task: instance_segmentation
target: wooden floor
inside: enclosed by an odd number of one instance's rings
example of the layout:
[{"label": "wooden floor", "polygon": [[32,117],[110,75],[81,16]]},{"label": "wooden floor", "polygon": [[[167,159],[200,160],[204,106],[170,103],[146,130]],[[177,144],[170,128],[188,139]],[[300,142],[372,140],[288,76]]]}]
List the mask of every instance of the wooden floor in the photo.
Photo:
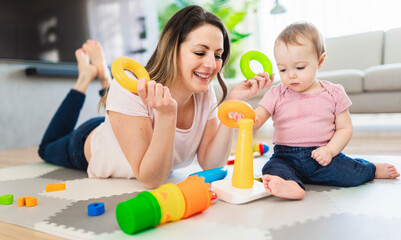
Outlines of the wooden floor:
[{"label": "wooden floor", "polygon": [[[354,134],[352,139],[343,152],[346,154],[379,155],[401,155],[401,114],[374,114],[370,115],[362,114],[355,115],[355,113],[352,117],[354,128]],[[26,148],[0,151],[0,168],[17,165],[42,161],[37,154],[37,147],[28,147]],[[6,223],[0,221],[0,239],[4,240],[19,239],[30,239],[34,240],[45,239],[61,239],[61,238]],[[254,143],[263,142],[272,147],[272,134],[273,136],[272,122],[269,122],[254,134]],[[235,140],[233,146],[233,150],[235,147]]]}]

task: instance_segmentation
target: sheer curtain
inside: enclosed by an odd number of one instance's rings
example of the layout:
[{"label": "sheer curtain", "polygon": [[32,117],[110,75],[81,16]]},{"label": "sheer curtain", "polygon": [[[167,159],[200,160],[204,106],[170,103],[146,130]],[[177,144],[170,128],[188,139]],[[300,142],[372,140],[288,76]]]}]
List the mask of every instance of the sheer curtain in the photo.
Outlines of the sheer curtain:
[{"label": "sheer curtain", "polygon": [[286,8],[287,12],[283,14],[271,15],[270,11],[274,6],[275,0],[261,0],[257,9],[257,17],[258,31],[255,35],[255,40],[259,50],[265,53],[272,61],[274,67],[273,44],[278,34],[288,25],[293,22],[303,20],[313,23],[321,32],[325,38],[378,30],[387,30],[393,28],[401,27],[401,16],[400,12],[401,6],[401,1],[395,0],[279,0],[280,4]]}]

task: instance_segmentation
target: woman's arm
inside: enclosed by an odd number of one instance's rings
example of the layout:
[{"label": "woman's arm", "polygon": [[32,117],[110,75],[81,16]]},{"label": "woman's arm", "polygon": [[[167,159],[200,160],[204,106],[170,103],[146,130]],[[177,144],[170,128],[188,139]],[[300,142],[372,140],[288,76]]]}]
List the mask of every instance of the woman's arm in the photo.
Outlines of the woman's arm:
[{"label": "woman's arm", "polygon": [[[219,125],[217,119],[208,120],[201,142],[200,146],[198,150],[198,159],[199,163],[203,169],[208,169],[220,167],[224,165],[230,153],[233,139],[233,131],[231,128],[227,127],[222,124]],[[256,120],[254,126],[254,130],[259,129],[270,117],[270,113],[260,106],[255,109],[256,116]]]},{"label": "woman's arm", "polygon": [[137,86],[139,96],[144,104],[154,109],[156,112],[153,129],[150,118],[144,117],[140,117],[130,116],[110,111],[108,112],[112,128],[121,148],[132,168],[135,176],[138,180],[144,183],[146,187],[151,188],[157,187],[166,181],[172,168],[174,149],[174,142],[177,117],[177,103],[171,96],[168,88],[154,81],[150,81],[146,84],[146,79],[140,79]]},{"label": "woman's arm", "polygon": [[201,167],[205,170],[224,166],[226,161],[227,160],[231,150],[232,141],[233,137],[233,130],[230,128],[218,123],[217,117],[208,121],[205,128],[197,153],[198,161]]},{"label": "woman's arm", "polygon": [[166,181],[172,168],[174,148],[175,126],[176,118],[173,116],[156,116],[153,130],[150,118],[144,117],[138,117],[130,116],[109,110],[108,114],[113,131],[124,154],[131,166],[135,176],[138,180],[144,183],[146,187],[151,188],[157,187]]},{"label": "woman's arm", "polygon": [[319,147],[312,152],[312,158],[316,160],[319,164],[323,166],[327,166],[331,162],[332,158],[342,152],[351,139],[353,130],[352,122],[348,109],[336,115],[335,121],[335,125],[336,129],[334,134],[332,138],[326,146]]},{"label": "woman's arm", "polygon": [[[217,119],[212,119],[207,122],[197,154],[200,166],[204,169],[209,169],[223,166],[228,158],[230,152],[233,139],[233,129],[230,128],[220,123],[219,124]],[[274,74],[270,80],[268,73],[260,73],[259,75],[247,81],[242,82],[233,89],[228,97],[229,100],[237,99],[240,100],[245,100],[255,96],[262,90],[269,87],[273,83]],[[259,123],[258,128],[271,116],[266,110],[261,110],[257,108],[256,113],[256,118],[260,120],[255,123]]]}]

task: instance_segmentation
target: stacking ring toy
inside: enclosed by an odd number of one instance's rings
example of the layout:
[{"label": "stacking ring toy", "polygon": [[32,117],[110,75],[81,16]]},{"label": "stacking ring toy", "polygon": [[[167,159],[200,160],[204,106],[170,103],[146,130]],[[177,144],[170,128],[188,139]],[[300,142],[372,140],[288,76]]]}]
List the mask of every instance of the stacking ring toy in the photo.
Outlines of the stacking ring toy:
[{"label": "stacking ring toy", "polygon": [[89,217],[90,216],[97,216],[101,215],[105,212],[105,208],[104,203],[100,202],[96,202],[98,203],[93,203],[88,205],[87,208]]},{"label": "stacking ring toy", "polygon": [[224,103],[219,107],[218,112],[218,117],[223,124],[231,128],[239,128],[239,125],[237,121],[231,118],[230,119],[229,113],[232,112],[238,112],[242,113],[245,117],[246,118],[251,119],[255,121],[255,113],[251,106],[248,104],[242,101],[236,100],[231,100]]},{"label": "stacking ring toy", "polygon": [[[136,93],[137,93],[137,87],[138,81],[139,79],[146,78],[147,82],[151,80],[147,71],[141,64],[134,60],[128,57],[119,57],[113,61],[111,68],[112,73],[117,82],[123,87],[131,92]],[[124,71],[124,70],[128,70],[135,74],[138,80],[136,80],[133,79],[128,76],[127,75]]]},{"label": "stacking ring toy", "polygon": [[259,74],[254,73],[249,66],[251,61],[254,60],[258,61],[263,67],[263,71],[268,73],[270,77],[271,76],[273,71],[272,65],[268,57],[263,54],[263,53],[256,51],[249,51],[242,56],[240,62],[240,66],[242,74],[244,75],[247,80],[251,79]]}]

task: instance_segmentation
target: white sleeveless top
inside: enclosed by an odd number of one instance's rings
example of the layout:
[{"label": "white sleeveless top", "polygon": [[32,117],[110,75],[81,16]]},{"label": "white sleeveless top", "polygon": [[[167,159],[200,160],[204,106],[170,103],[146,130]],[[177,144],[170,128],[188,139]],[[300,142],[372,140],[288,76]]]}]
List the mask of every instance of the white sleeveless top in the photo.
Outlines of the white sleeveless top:
[{"label": "white sleeveless top", "polygon": [[[106,178],[110,177],[119,178],[135,178],[131,167],[120,147],[111,127],[107,111],[113,111],[132,116],[149,117],[153,127],[156,115],[156,111],[144,104],[139,96],[135,95],[122,87],[114,80],[111,84],[107,99],[106,106],[105,122],[99,125],[94,131],[91,138],[91,157],[87,171],[90,178]],[[217,117],[217,103],[215,93],[211,83],[207,92],[203,93],[194,93],[195,110],[193,124],[189,129],[182,129],[176,128],[174,151],[174,160],[172,170],[182,168],[191,164],[195,158],[207,121]]]}]

